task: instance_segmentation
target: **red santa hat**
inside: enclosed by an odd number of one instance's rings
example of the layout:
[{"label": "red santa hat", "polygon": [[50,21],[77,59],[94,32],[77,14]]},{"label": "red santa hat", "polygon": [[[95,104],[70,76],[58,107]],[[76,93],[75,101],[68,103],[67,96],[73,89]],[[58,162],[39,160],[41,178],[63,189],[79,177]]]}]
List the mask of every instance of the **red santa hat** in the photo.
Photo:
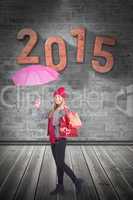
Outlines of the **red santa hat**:
[{"label": "red santa hat", "polygon": [[59,87],[58,89],[54,91],[53,96],[57,95],[57,94],[63,97],[64,98],[68,97],[68,95],[65,90],[65,87]]}]

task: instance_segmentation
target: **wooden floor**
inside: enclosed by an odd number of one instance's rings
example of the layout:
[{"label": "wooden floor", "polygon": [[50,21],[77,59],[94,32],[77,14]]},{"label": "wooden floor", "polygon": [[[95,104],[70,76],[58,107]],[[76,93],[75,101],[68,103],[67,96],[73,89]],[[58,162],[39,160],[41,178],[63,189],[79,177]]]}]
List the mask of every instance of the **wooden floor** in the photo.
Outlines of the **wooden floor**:
[{"label": "wooden floor", "polygon": [[123,145],[114,146],[108,145],[103,146],[101,145],[66,145],[66,153],[65,162],[73,169],[75,173],[78,177],[82,177],[85,181],[83,185],[83,189],[81,194],[77,195],[75,192],[75,187],[73,183],[69,177],[64,173],[64,178],[65,192],[64,196],[56,195],[54,196],[50,196],[49,193],[55,187],[57,179],[56,172],[56,167],[52,156],[51,149],[49,145],[38,145],[34,146],[30,145],[0,145],[0,200],[10,200],[14,199],[21,200],[41,200],[52,199],[71,200],[75,199],[90,200],[95,200],[99,199],[104,200],[113,200],[117,199],[128,200],[133,200],[133,146]]}]

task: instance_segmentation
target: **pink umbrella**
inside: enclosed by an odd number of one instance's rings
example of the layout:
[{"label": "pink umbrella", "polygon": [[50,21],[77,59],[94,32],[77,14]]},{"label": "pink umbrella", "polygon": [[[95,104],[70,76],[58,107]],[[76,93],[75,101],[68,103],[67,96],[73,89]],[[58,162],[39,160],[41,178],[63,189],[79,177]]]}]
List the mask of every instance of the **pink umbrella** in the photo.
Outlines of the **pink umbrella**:
[{"label": "pink umbrella", "polygon": [[59,80],[59,74],[56,70],[51,67],[46,66],[42,65],[31,65],[26,67],[25,67],[19,70],[14,74],[10,77],[12,81],[13,81],[15,85],[24,86],[37,85],[44,84],[48,83],[52,81]]}]

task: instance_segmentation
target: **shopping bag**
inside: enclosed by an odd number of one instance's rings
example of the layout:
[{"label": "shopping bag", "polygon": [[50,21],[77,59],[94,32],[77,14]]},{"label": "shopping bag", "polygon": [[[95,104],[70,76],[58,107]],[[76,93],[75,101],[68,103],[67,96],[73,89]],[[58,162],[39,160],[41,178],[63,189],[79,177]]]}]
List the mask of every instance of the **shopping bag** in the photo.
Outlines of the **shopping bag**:
[{"label": "shopping bag", "polygon": [[59,130],[60,136],[67,137],[77,137],[78,135],[78,129],[77,128],[73,128],[70,123],[69,119],[67,115],[66,115],[62,117],[61,116],[60,121]]},{"label": "shopping bag", "polygon": [[60,119],[60,127],[59,132],[60,130],[60,135],[66,137],[77,137],[79,134],[78,128],[81,127],[82,124],[80,119],[78,115],[78,113],[70,111],[69,111],[67,107],[64,108],[66,114],[62,117]]},{"label": "shopping bag", "polygon": [[71,112],[67,112],[69,113],[67,114],[70,121],[71,126],[74,128],[80,128],[82,125],[82,123],[77,112],[69,111]]}]

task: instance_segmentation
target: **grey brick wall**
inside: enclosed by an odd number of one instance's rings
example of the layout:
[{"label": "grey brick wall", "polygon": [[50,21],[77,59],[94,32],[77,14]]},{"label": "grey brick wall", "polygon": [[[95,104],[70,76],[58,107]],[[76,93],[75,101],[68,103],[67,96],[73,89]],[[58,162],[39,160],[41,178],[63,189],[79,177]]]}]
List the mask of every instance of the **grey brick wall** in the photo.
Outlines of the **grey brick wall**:
[{"label": "grey brick wall", "polygon": [[[83,138],[90,140],[127,140],[131,141],[133,138],[133,97],[132,93],[133,75],[133,70],[132,66],[133,62],[133,13],[133,1],[129,0],[125,1],[121,0],[110,1],[104,0],[100,1],[96,0],[72,0],[54,1],[50,0],[32,1],[2,0],[0,3],[0,89],[1,93],[0,110],[0,140],[10,140],[14,139],[18,140],[22,139],[27,140],[45,140],[47,131],[47,120],[36,121],[31,117],[34,111],[33,102],[36,95],[40,95],[42,99],[43,103],[41,107],[42,111],[50,107],[52,99],[52,93],[57,87],[62,85],[66,87],[69,93],[68,103],[71,109],[76,110],[80,115],[83,122],[83,126],[80,131],[81,137],[77,138],[79,140]],[[43,49],[43,44],[49,36],[55,35],[62,36],[65,40],[67,44],[67,53],[68,57],[67,68],[61,74],[61,80],[50,84],[46,86],[41,86],[22,88],[18,91],[9,79],[9,76],[17,70],[24,66],[16,63],[16,57],[20,52],[25,43],[17,40],[16,36],[19,30],[24,28],[31,28],[39,34],[39,40],[37,45],[32,52],[32,55],[36,54],[40,56],[40,63],[45,64]],[[93,45],[96,37],[101,35],[114,36],[118,39],[115,47],[109,49],[114,56],[114,63],[112,71],[105,74],[101,74],[94,71],[91,66],[91,61],[93,53]],[[75,59],[76,53],[75,39],[70,34],[70,28],[84,25],[87,31],[86,36],[86,44],[85,59],[83,64],[77,64]],[[15,105],[10,108],[3,104],[2,97],[3,91],[9,86],[13,86],[4,93],[4,98],[8,104]],[[105,61],[101,59],[102,64]]]}]

